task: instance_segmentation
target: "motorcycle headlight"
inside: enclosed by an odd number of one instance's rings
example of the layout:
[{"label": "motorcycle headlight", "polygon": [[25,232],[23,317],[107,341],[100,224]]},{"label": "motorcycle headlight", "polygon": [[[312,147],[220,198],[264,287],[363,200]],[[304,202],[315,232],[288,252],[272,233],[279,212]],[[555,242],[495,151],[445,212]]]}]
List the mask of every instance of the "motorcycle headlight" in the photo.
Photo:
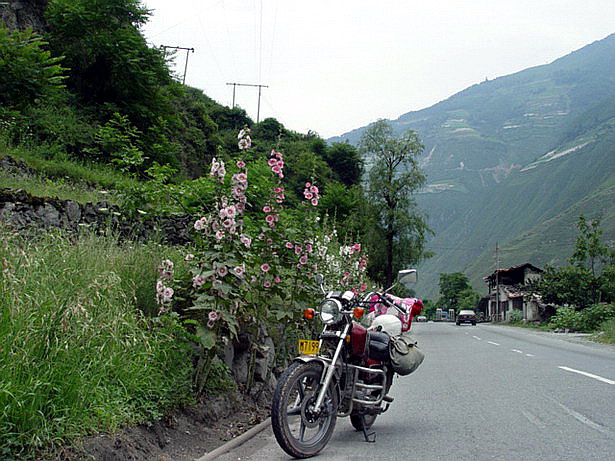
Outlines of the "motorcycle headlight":
[{"label": "motorcycle headlight", "polygon": [[336,323],[340,319],[341,315],[341,304],[338,300],[334,299],[326,299],[320,304],[319,309],[321,320],[326,324],[331,324]]}]

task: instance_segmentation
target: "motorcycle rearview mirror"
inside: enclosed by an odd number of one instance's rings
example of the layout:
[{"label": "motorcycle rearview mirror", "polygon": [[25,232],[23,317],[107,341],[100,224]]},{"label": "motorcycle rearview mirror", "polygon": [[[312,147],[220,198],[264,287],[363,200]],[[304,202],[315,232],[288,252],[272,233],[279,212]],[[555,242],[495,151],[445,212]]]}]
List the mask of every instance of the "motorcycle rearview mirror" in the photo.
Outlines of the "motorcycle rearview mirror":
[{"label": "motorcycle rearview mirror", "polygon": [[316,274],[315,276],[315,280],[316,282],[320,287],[324,295],[326,292],[326,291],[324,287],[324,275],[322,274]]},{"label": "motorcycle rearview mirror", "polygon": [[417,269],[405,269],[407,270],[402,270],[398,272],[398,282],[403,284],[406,285],[414,283],[416,283],[418,279]]}]

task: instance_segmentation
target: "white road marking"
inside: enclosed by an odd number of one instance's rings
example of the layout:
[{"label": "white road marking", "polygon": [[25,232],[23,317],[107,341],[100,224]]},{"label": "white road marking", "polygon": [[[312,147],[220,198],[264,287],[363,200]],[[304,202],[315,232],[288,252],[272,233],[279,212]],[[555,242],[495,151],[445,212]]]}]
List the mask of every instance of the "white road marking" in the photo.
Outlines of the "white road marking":
[{"label": "white road marking", "polygon": [[582,371],[570,368],[569,367],[559,366],[560,369],[571,372],[580,374],[597,380],[608,384],[615,385],[615,381],[597,375]]},{"label": "white road marking", "polygon": [[556,403],[567,413],[582,423],[600,432],[605,433],[610,432],[605,427],[593,421],[581,414],[569,408],[558,402]]},{"label": "white road marking", "polygon": [[488,342],[488,343],[496,346],[500,346],[501,345],[495,342],[489,341]]},{"label": "white road marking", "polygon": [[481,338],[477,336],[474,336],[472,337],[478,340],[483,340]]},{"label": "white road marking", "polygon": [[535,415],[531,413],[524,410],[522,410],[522,414],[531,422],[537,426],[543,428],[545,427],[545,424]]},{"label": "white road marking", "polygon": [[528,357],[535,357],[535,355],[531,354],[527,353],[529,354],[524,354]]},{"label": "white road marking", "polygon": [[522,353],[524,352],[516,349],[511,349],[511,351],[518,353],[524,354]]}]

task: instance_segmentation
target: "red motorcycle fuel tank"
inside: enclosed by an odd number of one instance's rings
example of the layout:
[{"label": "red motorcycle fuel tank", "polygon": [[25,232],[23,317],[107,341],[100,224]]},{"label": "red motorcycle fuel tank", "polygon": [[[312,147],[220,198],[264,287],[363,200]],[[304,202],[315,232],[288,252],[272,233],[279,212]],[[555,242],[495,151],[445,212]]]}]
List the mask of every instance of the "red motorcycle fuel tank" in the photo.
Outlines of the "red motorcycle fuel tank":
[{"label": "red motorcycle fuel tank", "polygon": [[352,354],[361,357],[365,356],[367,332],[366,328],[359,324],[353,321],[350,336],[350,342],[352,350]]}]

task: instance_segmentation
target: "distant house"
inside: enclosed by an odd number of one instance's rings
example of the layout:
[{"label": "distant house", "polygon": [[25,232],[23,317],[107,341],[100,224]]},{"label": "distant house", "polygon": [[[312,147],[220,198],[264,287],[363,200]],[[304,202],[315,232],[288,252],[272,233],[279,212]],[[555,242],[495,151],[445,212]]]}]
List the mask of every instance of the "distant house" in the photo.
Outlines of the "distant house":
[{"label": "distant house", "polygon": [[487,297],[486,316],[493,321],[509,321],[511,312],[518,310],[522,315],[523,320],[528,321],[541,320],[543,307],[539,296],[527,291],[528,283],[540,279],[543,270],[531,264],[527,263],[522,265],[494,271],[490,276],[483,277],[487,284],[489,293]]}]

